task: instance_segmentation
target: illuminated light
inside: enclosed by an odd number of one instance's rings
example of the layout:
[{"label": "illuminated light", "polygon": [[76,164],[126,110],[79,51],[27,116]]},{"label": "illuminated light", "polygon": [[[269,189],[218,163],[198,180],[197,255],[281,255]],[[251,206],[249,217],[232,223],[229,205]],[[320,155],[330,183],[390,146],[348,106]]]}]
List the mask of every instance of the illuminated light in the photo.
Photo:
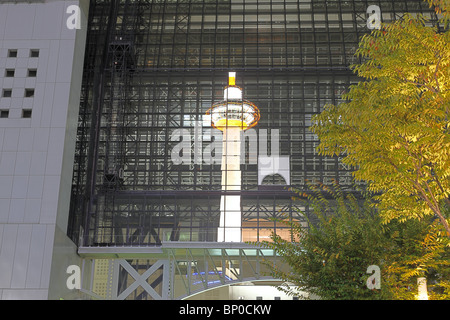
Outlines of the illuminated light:
[{"label": "illuminated light", "polygon": [[224,89],[224,99],[225,101],[232,100],[242,100],[242,89],[236,86],[230,86]]},{"label": "illuminated light", "polygon": [[242,127],[244,131],[247,127],[246,123],[240,120],[229,119],[219,119],[215,124],[215,125],[219,130],[223,131],[224,128],[229,127]]},{"label": "illuminated light", "polygon": [[[206,275],[211,275],[226,278],[224,279],[230,281],[234,280],[227,275],[223,275],[223,272],[221,271],[209,271],[208,273],[202,272],[194,272],[193,271],[192,276],[196,277],[196,278],[200,276],[200,278],[201,278]],[[221,283],[221,282],[220,278],[219,280],[212,280],[207,282],[208,284],[209,285]],[[192,282],[193,285],[204,284],[203,279],[200,279],[202,280]],[[189,274],[184,277],[189,278]]]},{"label": "illuminated light", "polygon": [[417,279],[418,287],[418,294],[417,299],[420,300],[428,300],[427,285],[427,281],[425,277],[420,277]]},{"label": "illuminated light", "polygon": [[229,72],[229,80],[228,82],[229,86],[235,86],[236,72]]},{"label": "illuminated light", "polygon": [[[255,126],[258,122],[260,118],[260,113],[258,108],[252,103],[248,101],[238,102],[239,101],[227,102],[229,101],[216,104],[206,112],[206,115],[211,117],[211,125],[215,128],[223,131],[224,125],[225,123],[229,126],[237,126],[245,130]],[[229,121],[231,120],[239,120],[237,121]]]}]

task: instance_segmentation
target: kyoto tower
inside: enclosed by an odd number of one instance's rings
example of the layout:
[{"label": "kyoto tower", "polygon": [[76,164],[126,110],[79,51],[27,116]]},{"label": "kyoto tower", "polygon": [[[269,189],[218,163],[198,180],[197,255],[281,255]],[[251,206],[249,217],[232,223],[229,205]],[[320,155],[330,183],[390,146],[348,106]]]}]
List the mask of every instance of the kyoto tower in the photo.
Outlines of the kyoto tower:
[{"label": "kyoto tower", "polygon": [[211,117],[211,125],[215,128],[223,131],[222,154],[222,161],[221,165],[222,175],[221,181],[223,193],[221,197],[220,208],[220,219],[218,231],[218,242],[241,242],[241,199],[240,195],[227,195],[229,191],[241,191],[241,173],[240,169],[241,157],[241,132],[250,128],[256,125],[260,118],[260,113],[258,108],[252,103],[242,99],[242,89],[235,85],[236,73],[230,71],[228,85],[224,90],[224,100],[215,104],[205,113]]}]

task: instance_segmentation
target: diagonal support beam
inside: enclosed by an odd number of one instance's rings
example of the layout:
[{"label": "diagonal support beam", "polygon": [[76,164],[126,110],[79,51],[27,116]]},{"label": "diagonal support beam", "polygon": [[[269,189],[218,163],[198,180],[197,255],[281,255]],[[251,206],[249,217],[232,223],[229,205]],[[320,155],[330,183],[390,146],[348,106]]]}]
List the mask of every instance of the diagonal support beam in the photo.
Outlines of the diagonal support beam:
[{"label": "diagonal support beam", "polygon": [[[126,270],[129,275],[136,280],[119,295],[117,297],[118,300],[123,300],[137,288],[140,286],[155,300],[166,299],[168,295],[168,285],[164,285],[164,282],[167,282],[168,272],[168,260],[159,260],[141,275],[124,259],[116,260],[117,267],[122,266]],[[147,281],[148,278],[162,266],[163,268],[163,291],[162,296],[153,288],[151,286]],[[118,268],[114,270],[118,270]]]}]

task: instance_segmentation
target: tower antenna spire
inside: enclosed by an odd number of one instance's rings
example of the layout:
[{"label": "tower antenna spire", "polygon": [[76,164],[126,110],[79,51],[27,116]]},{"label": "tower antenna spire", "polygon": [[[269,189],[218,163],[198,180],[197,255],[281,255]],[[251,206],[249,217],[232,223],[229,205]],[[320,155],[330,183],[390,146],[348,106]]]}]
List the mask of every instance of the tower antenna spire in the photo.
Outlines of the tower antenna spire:
[{"label": "tower antenna spire", "polygon": [[236,72],[229,72],[228,81],[228,85],[231,86],[235,86],[236,80]]}]

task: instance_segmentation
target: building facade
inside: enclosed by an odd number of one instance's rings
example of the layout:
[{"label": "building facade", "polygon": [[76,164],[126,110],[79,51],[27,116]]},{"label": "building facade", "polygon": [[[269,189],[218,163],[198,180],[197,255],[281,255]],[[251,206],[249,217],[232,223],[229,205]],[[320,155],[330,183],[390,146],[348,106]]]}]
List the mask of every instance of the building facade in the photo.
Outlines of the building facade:
[{"label": "building facade", "polygon": [[[425,1],[304,0],[91,0],[86,15],[86,25],[75,32],[87,34],[86,42],[76,47],[76,51],[86,50],[74,57],[73,69],[83,74],[71,82],[81,88],[69,92],[79,99],[77,126],[66,125],[76,137],[75,144],[65,144],[74,154],[70,168],[61,171],[72,178],[68,185],[65,178],[64,190],[70,189],[70,201],[65,197],[61,215],[68,218],[66,235],[77,249],[78,262],[74,262],[82,271],[81,289],[77,291],[78,297],[117,299],[181,299],[214,287],[222,287],[217,291],[208,291],[211,298],[236,298],[235,292],[243,291],[225,285],[250,284],[267,285],[277,280],[265,276],[264,259],[278,260],[273,252],[248,244],[269,239],[272,231],[286,238],[292,237],[285,222],[297,222],[306,227],[307,205],[292,199],[294,189],[308,192],[308,182],[320,182],[329,186],[335,179],[347,192],[354,192],[350,168],[341,163],[338,157],[321,157],[315,150],[319,140],[308,130],[313,115],[319,113],[327,103],[338,104],[348,87],[359,80],[348,67],[359,60],[354,55],[361,36],[377,27],[378,21],[389,22],[401,18],[404,13],[422,13],[434,24],[437,18]],[[242,132],[240,138],[240,187],[233,190],[223,189],[222,160],[225,153],[222,132],[212,125],[208,109],[223,100],[229,72],[236,72],[236,85],[242,89],[243,98],[255,104],[260,112],[257,125]],[[222,196],[240,197],[240,241],[228,242],[219,236]],[[57,280],[60,287],[48,293],[50,298],[73,297],[75,291]],[[67,277],[66,268],[52,271],[56,279]],[[7,49],[14,46],[4,40],[1,59],[6,60]],[[0,119],[0,133],[6,134],[6,120]],[[9,193],[4,202],[12,203],[14,198]],[[8,4],[6,9],[19,8],[19,4]],[[44,1],[40,6],[49,6],[53,1]],[[257,294],[247,294],[247,298],[257,298]],[[79,60],[83,57],[84,67],[80,68]],[[51,133],[52,139],[63,136]],[[59,1],[68,5],[74,1]],[[36,115],[33,109],[32,122]]]},{"label": "building facade", "polygon": [[59,283],[66,280],[66,270],[58,271],[60,265],[80,264],[75,245],[67,236],[72,171],[75,148],[77,118],[79,110],[82,74],[86,37],[86,23],[78,29],[65,22],[75,13],[67,10],[70,6],[76,6],[79,19],[87,23],[88,1],[73,1],[54,0],[48,1],[0,1],[0,196],[0,299],[48,299],[52,286],[58,291]]}]

